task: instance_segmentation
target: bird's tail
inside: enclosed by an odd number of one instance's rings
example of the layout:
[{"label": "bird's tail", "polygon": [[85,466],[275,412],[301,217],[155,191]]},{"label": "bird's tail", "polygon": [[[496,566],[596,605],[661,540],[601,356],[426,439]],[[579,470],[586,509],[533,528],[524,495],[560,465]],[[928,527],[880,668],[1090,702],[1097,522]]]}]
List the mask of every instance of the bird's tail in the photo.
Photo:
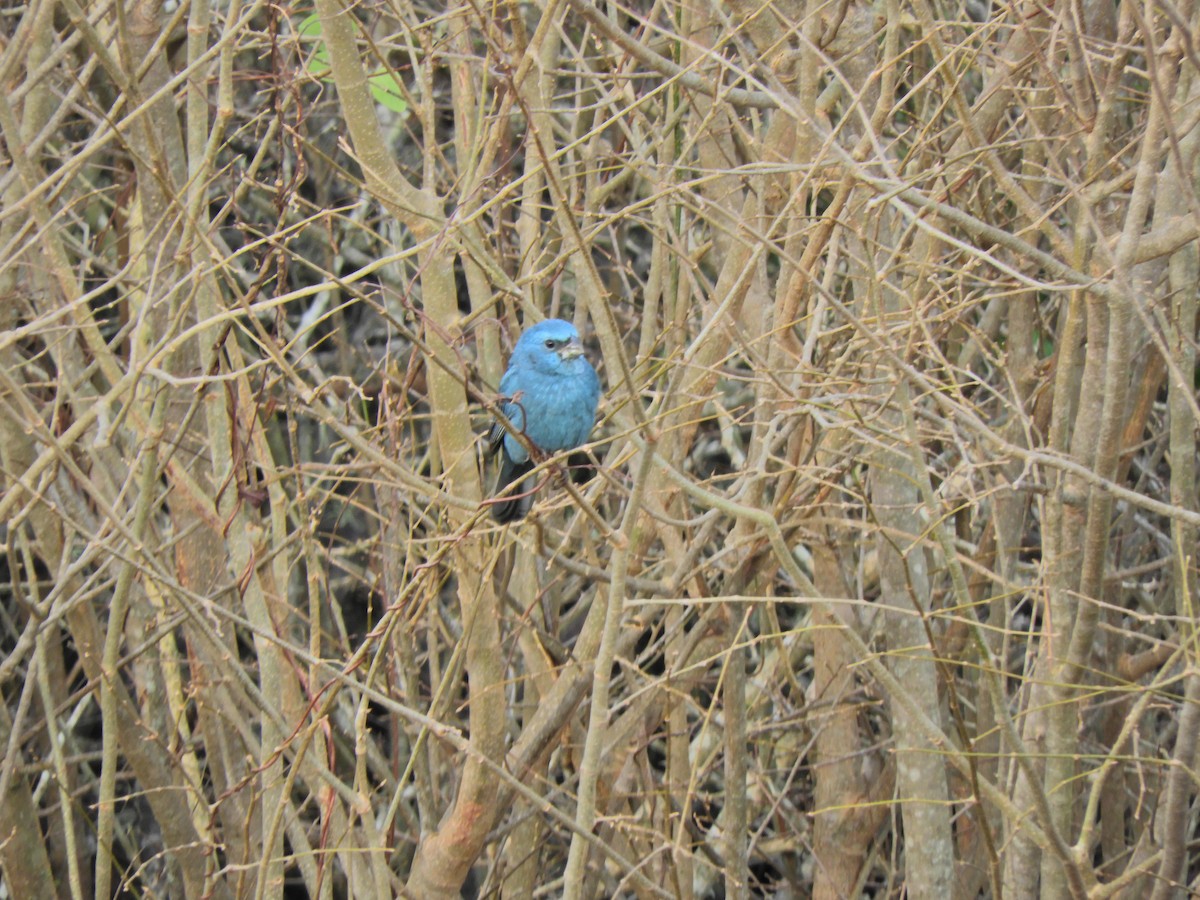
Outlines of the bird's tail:
[{"label": "bird's tail", "polygon": [[532,496],[526,496],[522,480],[533,468],[533,462],[516,463],[509,459],[507,453],[502,451],[500,472],[493,495],[499,498],[491,507],[492,518],[498,523],[503,524],[518,521],[524,518],[532,503]]}]

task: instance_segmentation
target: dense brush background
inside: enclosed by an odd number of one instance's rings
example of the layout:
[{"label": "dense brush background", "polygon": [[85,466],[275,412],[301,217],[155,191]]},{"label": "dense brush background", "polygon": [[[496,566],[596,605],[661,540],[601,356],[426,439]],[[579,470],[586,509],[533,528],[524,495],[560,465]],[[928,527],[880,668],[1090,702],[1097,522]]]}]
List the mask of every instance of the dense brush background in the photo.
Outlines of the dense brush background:
[{"label": "dense brush background", "polygon": [[[0,10],[0,897],[206,897],[1152,898],[1199,889],[1196,382],[1200,6],[1195,0],[959,3],[948,0],[670,0],[509,2],[28,0]],[[494,476],[480,452],[508,352],[523,326],[549,314],[574,320],[605,383],[588,476],[569,483],[553,462],[527,522],[498,529],[485,504]]]}]

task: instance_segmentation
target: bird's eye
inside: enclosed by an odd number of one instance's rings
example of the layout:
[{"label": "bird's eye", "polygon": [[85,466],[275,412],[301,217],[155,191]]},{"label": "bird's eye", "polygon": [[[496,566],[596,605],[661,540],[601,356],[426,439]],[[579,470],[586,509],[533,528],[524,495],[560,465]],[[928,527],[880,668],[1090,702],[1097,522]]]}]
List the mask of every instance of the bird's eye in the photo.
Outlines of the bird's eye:
[{"label": "bird's eye", "polygon": [[548,338],[545,342],[545,348],[552,350],[556,349],[557,345],[557,341]]}]

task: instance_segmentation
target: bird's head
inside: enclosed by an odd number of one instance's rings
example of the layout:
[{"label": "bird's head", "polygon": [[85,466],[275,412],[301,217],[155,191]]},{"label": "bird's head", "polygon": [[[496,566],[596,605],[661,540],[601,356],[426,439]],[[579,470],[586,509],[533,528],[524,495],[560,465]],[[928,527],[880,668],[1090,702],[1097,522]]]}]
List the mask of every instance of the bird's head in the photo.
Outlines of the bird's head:
[{"label": "bird's head", "polygon": [[522,334],[514,351],[514,355],[529,364],[534,370],[549,374],[569,374],[589,364],[583,359],[584,351],[577,331],[571,323],[560,319],[548,319],[530,327]]}]

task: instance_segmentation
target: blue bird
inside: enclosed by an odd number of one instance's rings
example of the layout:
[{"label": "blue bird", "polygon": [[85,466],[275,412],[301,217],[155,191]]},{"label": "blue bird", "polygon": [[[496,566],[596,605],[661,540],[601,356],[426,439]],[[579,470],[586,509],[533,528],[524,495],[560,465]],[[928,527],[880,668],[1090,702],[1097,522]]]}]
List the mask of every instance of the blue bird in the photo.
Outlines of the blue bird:
[{"label": "blue bird", "polygon": [[[584,354],[577,330],[571,323],[560,319],[549,319],[529,327],[519,338],[500,384],[500,391],[506,398],[502,410],[512,426],[522,432],[528,443],[546,454],[574,449],[587,442],[594,425],[600,390],[599,378]],[[532,502],[532,497],[524,496],[521,481],[536,465],[525,445],[498,422],[489,436],[489,454],[501,452],[501,464],[495,494],[502,497],[492,505],[492,515],[497,522],[506,523],[523,519]]]}]

